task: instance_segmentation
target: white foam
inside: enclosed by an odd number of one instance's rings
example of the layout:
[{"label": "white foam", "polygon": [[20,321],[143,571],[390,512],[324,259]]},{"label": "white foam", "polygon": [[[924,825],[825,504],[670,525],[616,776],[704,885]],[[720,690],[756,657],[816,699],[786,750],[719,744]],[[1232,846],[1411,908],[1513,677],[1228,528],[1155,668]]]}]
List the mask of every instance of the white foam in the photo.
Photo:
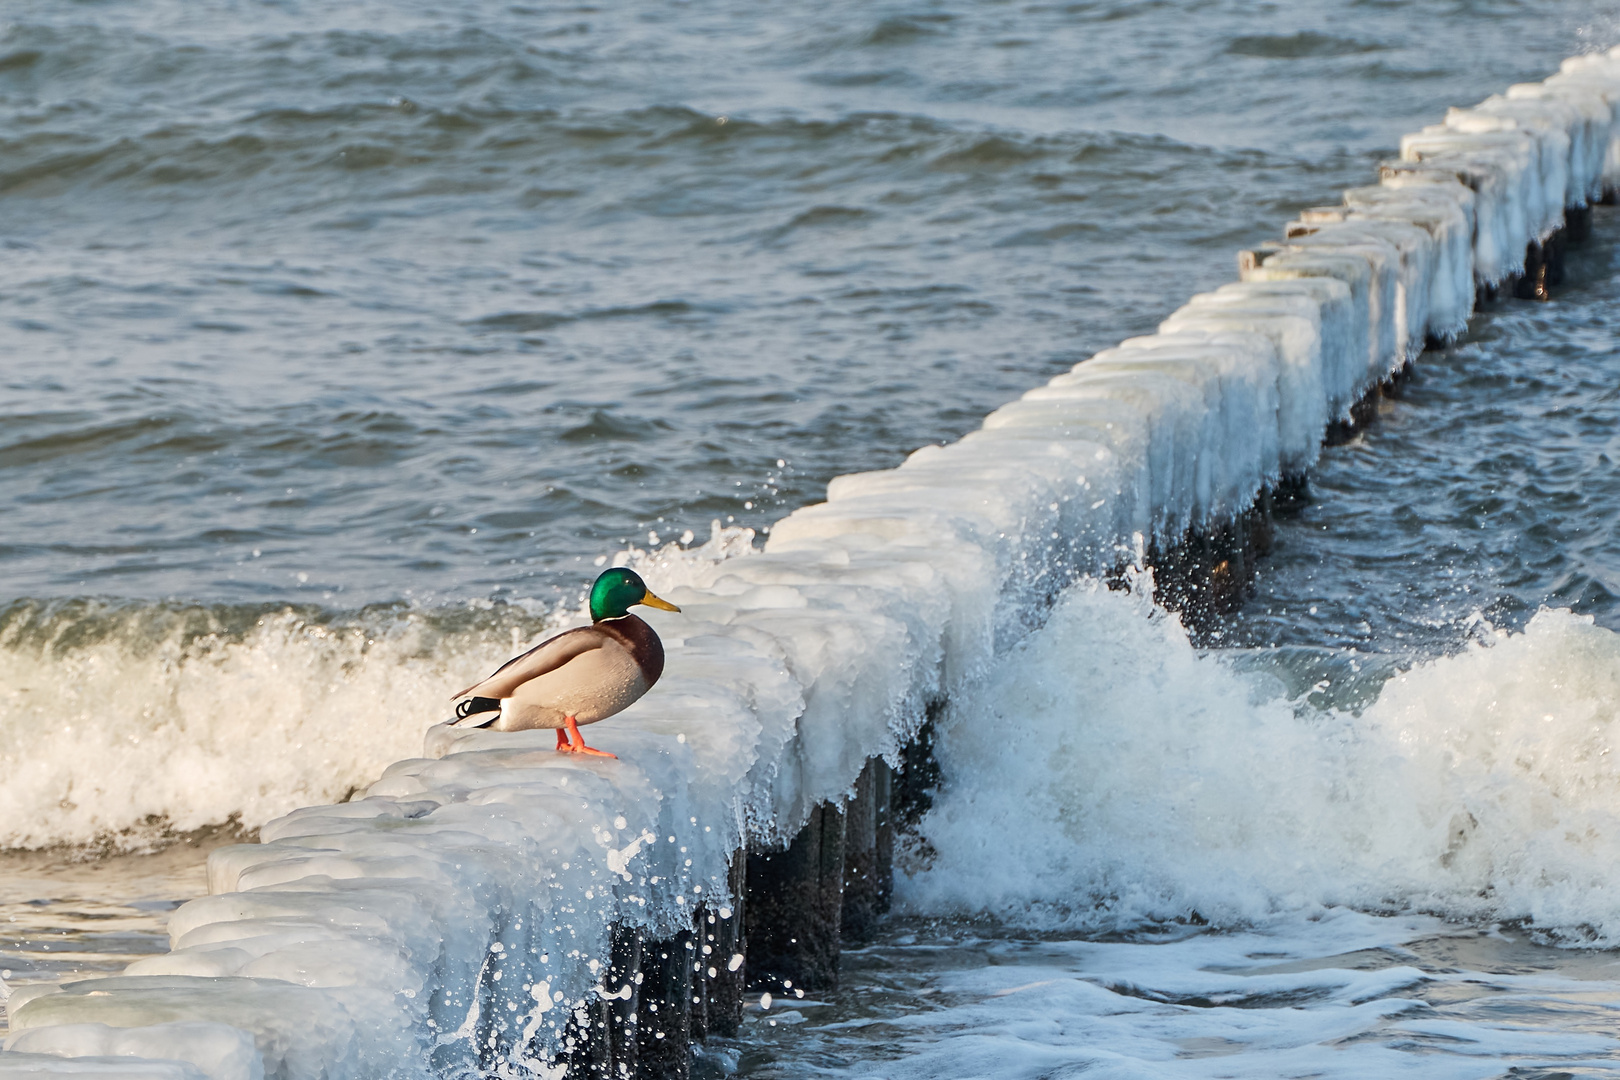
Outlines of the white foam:
[{"label": "white foam", "polygon": [[[424,612],[410,610],[346,624],[324,624],[295,609],[263,614],[244,632],[184,633],[185,624],[126,611],[92,609],[63,618],[43,635],[17,632],[0,640],[0,765],[9,782],[0,786],[0,847],[101,844],[139,849],[170,831],[184,832],[232,820],[250,830],[301,806],[338,801],[369,784],[388,764],[418,752],[423,730],[449,716],[451,690],[553,632],[589,620],[583,609],[533,615],[514,607],[510,630],[485,617],[481,628],[447,629]],[[717,521],[704,545],[623,554],[672,589],[717,562],[754,551],[752,530],[721,528]],[[69,644],[60,640],[80,635],[90,640]]]},{"label": "white foam", "polygon": [[492,666],[510,643],[442,640],[424,657],[420,622],[403,618],[388,634],[321,627],[290,611],[266,616],[244,635],[147,642],[116,633],[93,643],[69,647],[0,646],[0,683],[10,699],[0,711],[0,769],[9,779],[0,788],[0,847],[24,847],[111,839],[137,845],[150,839],[147,820],[183,831],[235,818],[250,828],[308,802],[336,801],[418,746],[421,728],[444,717],[447,685],[465,669]]},{"label": "white foam", "polygon": [[[834,1021],[826,1025],[836,1055],[849,1063],[810,1074],[922,1080],[938,1076],[1168,1078],[1179,1080],[1402,1077],[1483,1080],[1504,1075],[1611,1071],[1620,1040],[1610,1033],[1609,1013],[1620,982],[1611,976],[1579,980],[1555,973],[1485,974],[1459,965],[1450,971],[1420,970],[1406,947],[1458,933],[1440,920],[1420,917],[1376,918],[1337,909],[1310,917],[1282,917],[1250,932],[1183,933],[1137,942],[977,939],[931,960],[921,994],[861,1029]],[[850,1042],[863,1036],[876,1042],[878,1053],[855,1062]],[[1461,950],[1476,943],[1458,935]]]},{"label": "white foam", "polygon": [[931,867],[899,888],[908,910],[991,915],[1094,930],[1199,915],[1218,924],[1239,925],[1339,905],[1370,909],[1438,910],[1459,918],[1524,919],[1611,945],[1620,940],[1620,650],[1620,637],[1566,611],[1543,611],[1520,633],[1502,634],[1396,676],[1358,716],[1282,699],[1279,687],[1192,647],[1178,624],[1144,597],[1091,586],[1072,590],[1045,625],[1006,657],[982,686],[956,703],[937,747],[944,773],[943,793],[921,828],[936,853]]}]

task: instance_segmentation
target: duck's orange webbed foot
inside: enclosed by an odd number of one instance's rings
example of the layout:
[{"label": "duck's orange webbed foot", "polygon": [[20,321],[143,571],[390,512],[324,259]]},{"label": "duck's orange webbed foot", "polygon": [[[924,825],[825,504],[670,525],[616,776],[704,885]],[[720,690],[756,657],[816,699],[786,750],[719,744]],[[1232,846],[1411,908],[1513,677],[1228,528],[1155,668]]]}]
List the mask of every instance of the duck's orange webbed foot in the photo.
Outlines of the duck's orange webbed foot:
[{"label": "duck's orange webbed foot", "polygon": [[568,753],[575,753],[617,759],[615,754],[589,747],[585,743],[578,727],[575,717],[568,715],[565,719],[566,729],[558,729],[558,751]]}]

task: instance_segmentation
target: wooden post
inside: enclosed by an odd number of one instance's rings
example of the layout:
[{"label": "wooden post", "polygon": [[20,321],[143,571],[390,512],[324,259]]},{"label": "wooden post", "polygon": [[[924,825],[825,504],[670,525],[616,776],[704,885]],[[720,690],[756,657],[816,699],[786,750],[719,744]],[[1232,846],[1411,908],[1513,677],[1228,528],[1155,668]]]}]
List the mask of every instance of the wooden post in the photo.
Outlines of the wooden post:
[{"label": "wooden post", "polygon": [[790,988],[820,992],[836,990],[842,914],[845,815],[829,803],[816,807],[807,824],[784,852],[749,854],[747,867],[749,972],[750,985],[776,993]]},{"label": "wooden post", "polygon": [[1246,562],[1251,571],[1257,571],[1257,560],[1271,552],[1274,542],[1273,490],[1269,486],[1262,489],[1245,517],[1244,539],[1247,553]]},{"label": "wooden post", "polygon": [[1549,265],[1546,256],[1546,246],[1539,242],[1533,240],[1527,247],[1525,258],[1525,272],[1515,281],[1512,295],[1519,299],[1546,301],[1550,299],[1549,286]]},{"label": "wooden post", "polygon": [[1309,488],[1309,478],[1306,473],[1281,476],[1271,488],[1270,503],[1274,513],[1287,514],[1297,513],[1305,508],[1312,500]]},{"label": "wooden post", "polygon": [[1565,283],[1565,256],[1570,237],[1567,225],[1555,231],[1545,243],[1543,256],[1546,266],[1546,284],[1550,287],[1558,287]]},{"label": "wooden post", "polygon": [[1240,250],[1237,256],[1238,269],[1240,276],[1259,267],[1272,252],[1261,250]]},{"label": "wooden post", "polygon": [[587,1005],[583,1024],[576,1018],[570,1020],[564,1044],[568,1076],[572,1080],[624,1080],[637,1076],[637,1010],[640,1004],[642,940],[636,929],[616,925],[612,929],[611,957],[600,983],[608,996],[597,995]]},{"label": "wooden post", "polygon": [[914,829],[933,804],[932,792],[940,783],[941,771],[933,750],[938,721],[943,714],[947,703],[941,698],[927,703],[925,721],[911,742],[901,749],[901,771],[891,778],[891,821],[900,828]]},{"label": "wooden post", "polygon": [[1247,554],[1242,537],[1244,519],[1240,517],[1233,522],[1225,522],[1214,528],[1213,538],[1215,559],[1209,569],[1207,600],[1213,613],[1228,614],[1240,607],[1247,594],[1251,579]]},{"label": "wooden post", "polygon": [[701,1040],[711,1034],[733,1037],[740,1026],[746,980],[744,925],[747,856],[741,848],[732,857],[730,871],[731,906],[726,908],[700,907],[695,918],[697,949],[694,997],[700,999],[693,1004],[692,1035],[694,1040]]},{"label": "wooden post", "polygon": [[687,930],[669,940],[647,943],[642,947],[641,982],[637,1014],[637,1063],[633,1075],[644,1080],[689,1080],[691,1064],[692,966],[695,949],[692,931]]},{"label": "wooden post", "polygon": [[1231,520],[1188,530],[1175,545],[1150,544],[1145,561],[1154,569],[1155,602],[1180,614],[1189,631],[1198,637],[1220,626],[1218,616],[1237,610],[1251,592],[1259,558],[1271,549],[1273,538],[1273,515],[1279,505],[1285,509],[1301,504],[1307,498],[1303,482],[1285,482],[1262,490],[1248,510]]},{"label": "wooden post", "polygon": [[1565,208],[1565,228],[1568,242],[1579,244],[1589,239],[1592,230],[1593,218],[1593,207],[1589,204],[1578,208]]},{"label": "wooden post", "polygon": [[889,767],[880,757],[869,760],[856,784],[856,794],[846,807],[844,886],[841,928],[845,942],[863,945],[874,937],[878,918],[889,909],[892,892],[893,831],[889,811],[891,788]]}]

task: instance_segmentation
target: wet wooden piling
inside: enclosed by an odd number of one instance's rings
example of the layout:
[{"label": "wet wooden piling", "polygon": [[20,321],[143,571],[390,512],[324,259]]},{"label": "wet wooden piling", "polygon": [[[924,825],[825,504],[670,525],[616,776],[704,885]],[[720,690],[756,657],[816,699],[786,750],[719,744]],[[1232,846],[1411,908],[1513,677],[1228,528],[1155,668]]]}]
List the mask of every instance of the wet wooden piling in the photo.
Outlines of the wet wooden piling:
[{"label": "wet wooden piling", "polygon": [[727,1037],[735,1035],[741,1022],[747,975],[745,922],[747,855],[739,850],[732,858],[729,883],[732,900],[729,906],[700,906],[694,920],[697,948],[694,964],[697,991],[695,995],[692,1029],[694,1039],[703,1039],[712,1034]]},{"label": "wet wooden piling", "polygon": [[638,1010],[641,1000],[643,940],[634,928],[615,926],[612,931],[610,960],[601,980],[602,991],[592,996],[571,1019],[564,1038],[564,1051],[569,1077],[579,1080],[623,1080],[641,1075],[638,1070]]},{"label": "wet wooden piling", "polygon": [[[1154,597],[1158,605],[1180,614],[1189,630],[1198,636],[1216,625],[1221,617],[1236,610],[1250,596],[1258,560],[1272,549],[1273,519],[1280,505],[1290,509],[1303,502],[1305,487],[1303,478],[1263,489],[1250,509],[1235,519],[1192,528],[1174,544],[1150,544],[1144,559],[1154,573]],[[1117,584],[1124,586],[1124,568],[1114,576]]]},{"label": "wet wooden piling", "polygon": [[809,820],[785,851],[750,853],[747,858],[748,947],[749,987],[777,994],[797,988],[811,993],[836,991],[842,920],[846,816],[840,808],[829,803],[816,807]]},{"label": "wet wooden piling", "polygon": [[634,1075],[645,1080],[685,1080],[690,1076],[692,1033],[693,976],[696,935],[691,931],[683,931],[672,939],[644,944],[641,955],[641,979],[636,1028],[636,1063]]},{"label": "wet wooden piling", "polygon": [[890,812],[891,794],[891,770],[883,760],[875,758],[868,762],[856,784],[855,794],[846,807],[845,846],[841,924],[841,937],[845,942],[858,945],[867,943],[875,936],[878,920],[889,910],[892,893],[892,869],[894,837]]},{"label": "wet wooden piling", "polygon": [[1589,239],[1592,231],[1594,211],[1591,204],[1576,208],[1567,208],[1565,214],[1565,227],[1568,243],[1579,244]]}]

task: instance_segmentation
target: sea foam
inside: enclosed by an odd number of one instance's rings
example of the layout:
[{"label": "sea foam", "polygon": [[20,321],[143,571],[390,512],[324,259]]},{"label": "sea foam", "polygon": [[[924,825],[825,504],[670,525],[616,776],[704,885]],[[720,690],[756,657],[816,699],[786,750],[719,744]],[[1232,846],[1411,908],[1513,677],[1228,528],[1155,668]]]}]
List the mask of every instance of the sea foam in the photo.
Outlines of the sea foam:
[{"label": "sea foam", "polygon": [[[0,616],[0,775],[0,848],[75,846],[135,851],[179,833],[228,822],[248,831],[301,806],[342,801],[374,780],[389,764],[420,751],[423,730],[451,716],[450,690],[473,681],[546,636],[589,620],[583,607],[548,608],[520,602],[433,610],[399,607],[335,616],[309,609],[219,610],[200,607],[123,607],[100,604],[15,604]],[[715,524],[705,543],[622,552],[617,561],[636,565],[670,589],[726,559],[753,551],[753,531]]]},{"label": "sea foam", "polygon": [[1620,636],[1566,610],[1541,610],[1521,632],[1484,632],[1459,652],[1394,672],[1371,703],[1352,711],[1289,698],[1279,681],[1241,653],[1202,652],[1192,645],[1176,617],[1154,608],[1143,586],[1124,594],[1093,584],[1070,591],[1046,625],[1009,653],[982,684],[954,704],[938,750],[945,775],[939,800],[921,824],[929,850],[899,892],[907,909],[922,913],[990,914],[1021,925],[1117,929],[1155,920],[1205,920],[1229,926],[1337,906],[1531,922],[1557,936],[1612,945],[1620,941],[1620,677]]}]

